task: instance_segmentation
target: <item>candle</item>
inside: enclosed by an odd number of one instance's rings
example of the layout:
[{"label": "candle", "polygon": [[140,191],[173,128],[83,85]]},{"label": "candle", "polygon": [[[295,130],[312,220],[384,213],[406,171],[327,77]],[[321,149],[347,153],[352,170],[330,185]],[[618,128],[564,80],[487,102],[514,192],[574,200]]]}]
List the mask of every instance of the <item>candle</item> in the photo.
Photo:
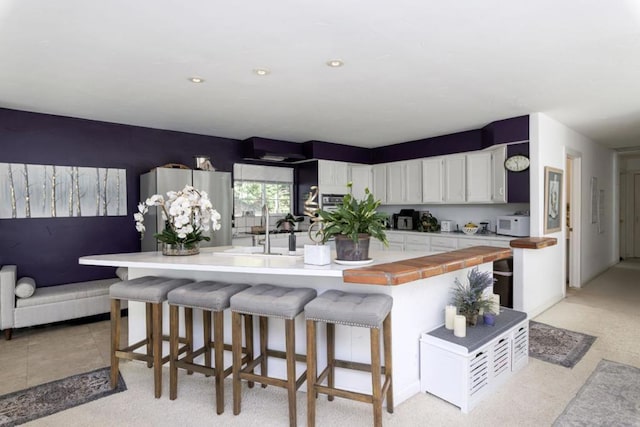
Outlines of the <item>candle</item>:
[{"label": "candle", "polygon": [[449,330],[453,330],[454,328],[454,319],[457,313],[457,307],[453,305],[447,305],[445,308],[445,328]]},{"label": "candle", "polygon": [[466,317],[462,315],[456,315],[454,319],[454,335],[457,337],[465,337],[466,335]]},{"label": "candle", "polygon": [[492,310],[497,316],[500,312],[500,295],[498,294],[493,294],[492,297]]}]

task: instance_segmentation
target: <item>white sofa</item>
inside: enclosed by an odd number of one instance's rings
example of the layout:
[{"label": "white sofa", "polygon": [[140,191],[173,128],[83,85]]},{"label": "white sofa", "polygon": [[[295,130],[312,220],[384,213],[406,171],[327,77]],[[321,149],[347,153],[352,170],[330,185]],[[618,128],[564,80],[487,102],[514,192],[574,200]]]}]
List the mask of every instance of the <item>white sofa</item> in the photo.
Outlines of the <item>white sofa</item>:
[{"label": "white sofa", "polygon": [[44,324],[95,315],[110,312],[109,286],[121,280],[117,277],[106,279],[73,283],[55,286],[36,288],[32,296],[25,298],[16,298],[17,269],[16,265],[4,265],[0,271],[0,330],[4,331],[5,339],[11,339],[12,329]]}]

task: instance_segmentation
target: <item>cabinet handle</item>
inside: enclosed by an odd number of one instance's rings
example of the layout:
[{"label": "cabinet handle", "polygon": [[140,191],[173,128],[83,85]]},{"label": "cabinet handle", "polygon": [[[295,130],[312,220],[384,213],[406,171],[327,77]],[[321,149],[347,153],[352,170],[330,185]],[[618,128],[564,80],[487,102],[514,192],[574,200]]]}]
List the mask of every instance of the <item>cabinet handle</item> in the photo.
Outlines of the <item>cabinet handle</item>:
[{"label": "cabinet handle", "polygon": [[484,354],[484,352],[479,352],[475,357],[477,358],[478,357]]},{"label": "cabinet handle", "polygon": [[499,340],[498,344],[500,344],[506,340],[506,338],[502,338],[504,339]]}]

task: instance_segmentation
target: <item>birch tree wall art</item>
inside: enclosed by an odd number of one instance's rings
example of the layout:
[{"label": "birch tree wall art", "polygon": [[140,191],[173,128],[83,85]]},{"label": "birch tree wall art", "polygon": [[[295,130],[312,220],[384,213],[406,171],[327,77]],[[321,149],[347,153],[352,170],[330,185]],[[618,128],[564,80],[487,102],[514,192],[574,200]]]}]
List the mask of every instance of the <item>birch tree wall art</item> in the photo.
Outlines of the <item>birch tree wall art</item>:
[{"label": "birch tree wall art", "polygon": [[88,216],[122,216],[127,214],[126,169],[67,166],[0,163],[0,219],[13,218],[73,217]]}]

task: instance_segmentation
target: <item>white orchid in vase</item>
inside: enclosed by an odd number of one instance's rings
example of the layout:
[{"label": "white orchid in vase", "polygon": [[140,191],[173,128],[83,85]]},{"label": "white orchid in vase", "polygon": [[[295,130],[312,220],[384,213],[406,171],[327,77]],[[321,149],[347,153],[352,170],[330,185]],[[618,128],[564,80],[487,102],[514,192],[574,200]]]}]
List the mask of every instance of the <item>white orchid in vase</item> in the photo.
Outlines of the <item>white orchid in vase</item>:
[{"label": "white orchid in vase", "polygon": [[158,206],[162,207],[162,216],[165,223],[165,229],[153,236],[159,241],[168,244],[182,244],[189,247],[202,240],[210,241],[210,237],[202,234],[211,229],[215,231],[221,228],[220,220],[221,216],[213,207],[206,192],[198,190],[188,184],[180,191],[168,191],[166,200],[159,194],[153,195],[144,202],[138,204],[138,212],[134,214],[137,231],[144,235],[146,229],[144,225],[144,216],[148,211],[149,207]]}]

